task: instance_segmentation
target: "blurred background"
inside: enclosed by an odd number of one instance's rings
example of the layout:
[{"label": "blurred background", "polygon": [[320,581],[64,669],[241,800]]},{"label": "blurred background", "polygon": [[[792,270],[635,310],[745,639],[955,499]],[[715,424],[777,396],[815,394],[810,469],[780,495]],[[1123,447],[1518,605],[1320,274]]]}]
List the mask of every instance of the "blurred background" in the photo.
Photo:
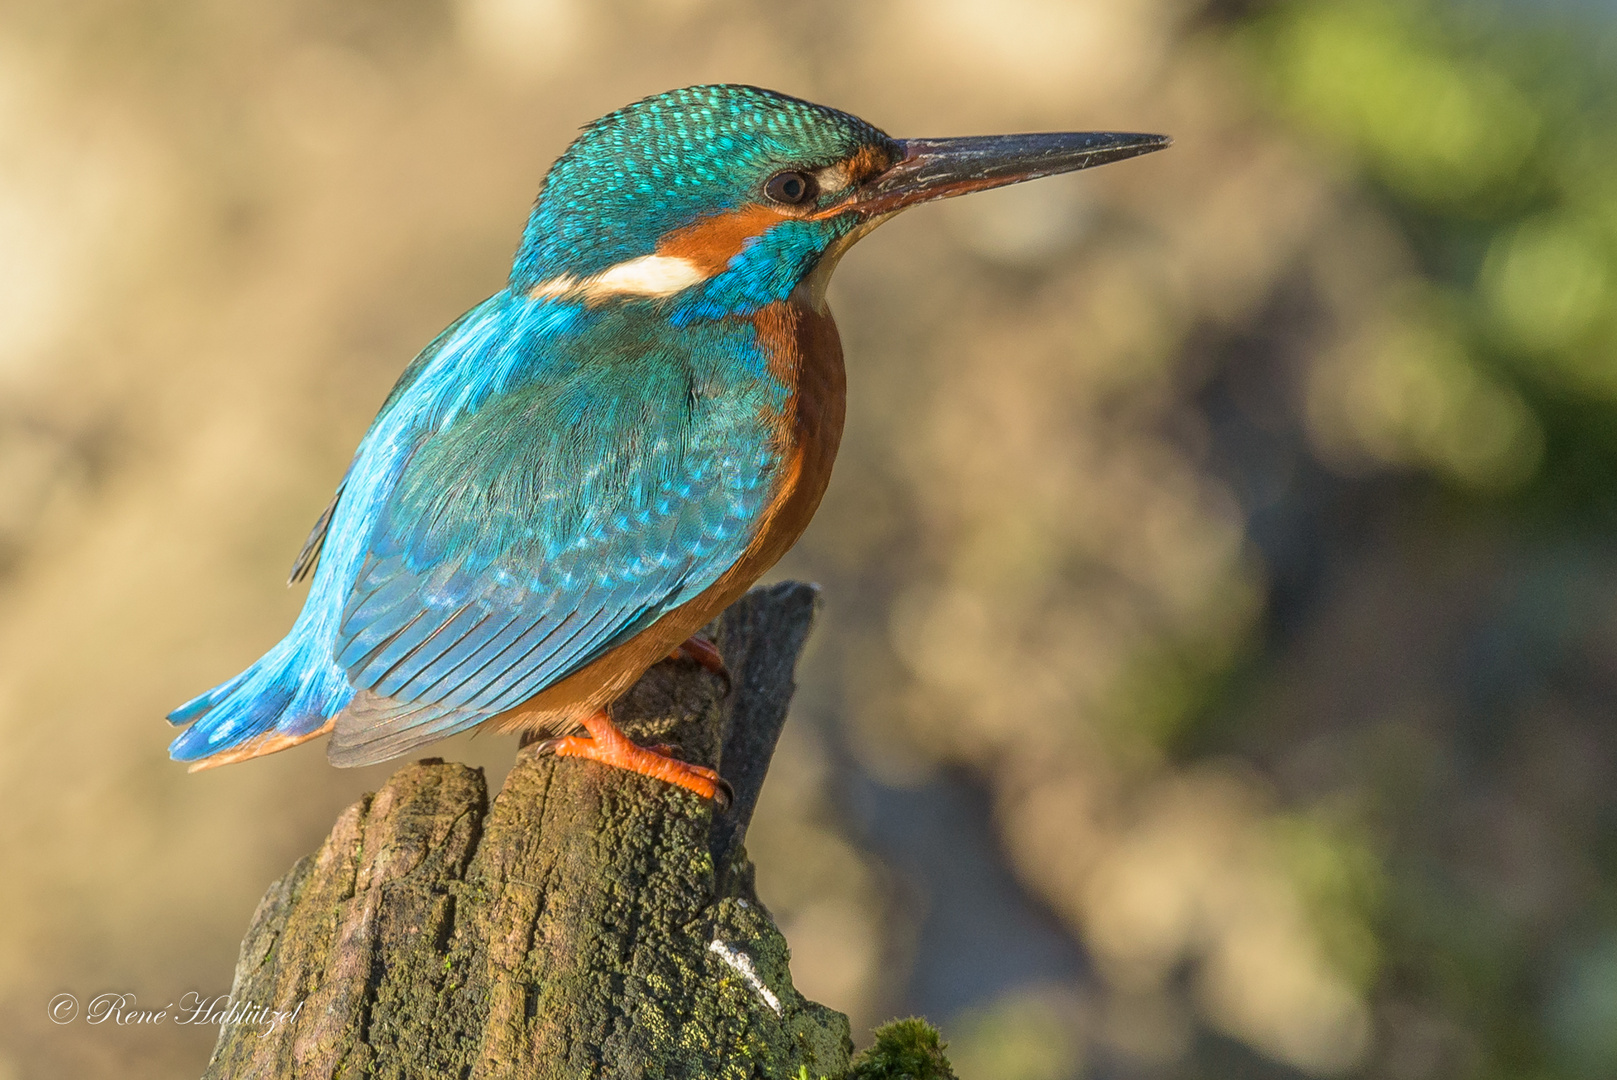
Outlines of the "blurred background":
[{"label": "blurred background", "polygon": [[[0,853],[0,1078],[197,1076],[214,1031],[52,1025],[50,996],[128,990],[147,1006],[227,990],[239,939],[261,892],[390,770],[330,770],[318,745],[192,777],[166,759],[165,710],[242,668],[281,635],[303,600],[283,575],[387,388],[414,352],[462,310],[499,287],[539,178],[579,125],[639,96],[705,80],[757,82],[856,112],[899,136],[1081,128],[1170,132],[1176,147],[1147,159],[917,210],[882,229],[844,262],[831,291],[849,359],[850,419],[837,475],[815,525],[777,574],[821,581],[827,606],[751,840],[761,891],[791,941],[801,990],[851,1015],[858,1037],[889,1016],[918,1012],[941,1024],[962,1080],[1365,1077],[1566,1079],[1617,1077],[1617,4],[1583,0],[906,0],[770,6],[731,0],[74,0],[0,0]],[[443,751],[504,775],[511,739],[456,739]]]}]

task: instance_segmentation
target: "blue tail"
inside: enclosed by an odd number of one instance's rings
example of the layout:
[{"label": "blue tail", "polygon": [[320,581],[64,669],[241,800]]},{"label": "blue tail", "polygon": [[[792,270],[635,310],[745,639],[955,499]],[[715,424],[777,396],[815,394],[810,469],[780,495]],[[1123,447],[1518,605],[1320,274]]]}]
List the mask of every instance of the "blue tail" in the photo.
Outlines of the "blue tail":
[{"label": "blue tail", "polygon": [[330,657],[330,644],[314,641],[298,627],[248,669],[167,714],[171,723],[190,726],[169,745],[172,760],[194,761],[227,751],[267,733],[293,737],[315,732],[350,701],[354,691]]}]

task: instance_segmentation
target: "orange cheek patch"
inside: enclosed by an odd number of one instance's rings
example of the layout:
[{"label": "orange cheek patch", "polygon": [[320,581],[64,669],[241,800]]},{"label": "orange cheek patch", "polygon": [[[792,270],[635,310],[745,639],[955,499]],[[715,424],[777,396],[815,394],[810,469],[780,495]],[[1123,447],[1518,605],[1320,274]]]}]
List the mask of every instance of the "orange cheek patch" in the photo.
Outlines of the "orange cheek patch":
[{"label": "orange cheek patch", "polygon": [[749,239],[761,235],[789,217],[763,205],[750,205],[737,210],[700,219],[690,225],[665,235],[657,246],[656,254],[686,259],[710,276],[721,273]]}]

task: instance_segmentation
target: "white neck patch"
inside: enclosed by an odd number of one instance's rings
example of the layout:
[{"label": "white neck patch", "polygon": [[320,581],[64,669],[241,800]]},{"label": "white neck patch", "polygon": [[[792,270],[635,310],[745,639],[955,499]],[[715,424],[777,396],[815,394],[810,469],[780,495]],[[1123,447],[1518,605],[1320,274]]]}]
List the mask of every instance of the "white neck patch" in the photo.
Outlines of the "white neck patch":
[{"label": "white neck patch", "polygon": [[633,296],[656,298],[671,296],[707,279],[709,275],[689,259],[676,256],[646,255],[617,264],[583,279],[568,275],[562,275],[540,283],[528,292],[529,297],[535,299],[575,297],[591,302],[598,302],[614,296]]}]

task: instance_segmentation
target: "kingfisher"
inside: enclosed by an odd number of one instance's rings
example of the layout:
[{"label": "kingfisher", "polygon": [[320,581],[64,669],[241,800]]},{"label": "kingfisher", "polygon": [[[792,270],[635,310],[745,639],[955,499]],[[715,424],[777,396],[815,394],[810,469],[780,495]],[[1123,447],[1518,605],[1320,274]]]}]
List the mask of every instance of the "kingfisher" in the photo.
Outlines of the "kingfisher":
[{"label": "kingfisher", "polygon": [[715,771],[633,742],[612,723],[609,708],[654,662],[681,655],[722,673],[722,656],[696,632],[755,583],[798,539],[821,503],[845,419],[845,362],[825,293],[835,265],[854,243],[900,211],[920,203],[1082,169],[1159,150],[1171,140],[1151,134],[1076,132],[898,140],[851,114],[757,87],[724,84],[679,89],[633,103],[586,126],[544,177],[504,288],[458,317],[408,365],[385,400],[292,566],[289,585],[313,573],[305,603],[289,634],[247,669],[168,714],[183,729],[169,753],[194,771],[274,753],[330,732],[328,760],[341,768],[379,763],[468,728],[520,733],[556,752],[644,774],[723,802],[728,788]]}]

